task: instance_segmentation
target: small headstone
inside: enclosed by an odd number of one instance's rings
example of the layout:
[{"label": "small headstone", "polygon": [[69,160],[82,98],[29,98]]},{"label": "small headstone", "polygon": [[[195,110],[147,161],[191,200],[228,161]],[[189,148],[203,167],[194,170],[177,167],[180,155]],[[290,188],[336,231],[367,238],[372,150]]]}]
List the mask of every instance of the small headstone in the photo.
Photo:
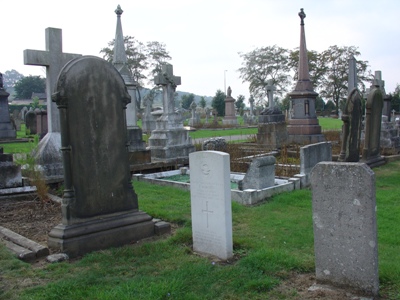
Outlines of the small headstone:
[{"label": "small headstone", "polygon": [[72,60],[66,64],[60,73],[53,98],[60,110],[61,130],[61,141],[63,152],[64,172],[64,190],[62,204],[62,224],[58,225],[49,233],[48,247],[58,249],[73,257],[92,251],[127,244],[154,234],[154,225],[150,216],[138,210],[138,201],[130,180],[130,171],[128,162],[126,117],[125,110],[130,98],[121,75],[110,63],[97,57],[86,56]]},{"label": "small headstone", "polygon": [[194,251],[207,254],[212,255],[225,260],[233,256],[232,227],[231,197],[230,178],[230,167],[229,154],[216,151],[199,151],[189,154],[190,168],[190,179],[192,227],[193,235],[193,247]]},{"label": "small headstone", "polygon": [[345,286],[359,290],[368,295],[377,296],[379,289],[378,258],[378,248],[376,214],[375,178],[373,172],[365,163],[345,163],[321,162],[311,172],[311,183],[312,189],[314,240],[316,275],[317,283],[326,283],[334,285]]},{"label": "small headstone", "polygon": [[12,123],[11,120],[9,111],[8,100],[9,93],[6,92],[3,86],[3,76],[1,72],[0,75],[0,140],[3,139],[15,139],[16,137],[16,132]]},{"label": "small headstone", "polygon": [[240,190],[253,189],[258,189],[256,190],[264,189],[275,185],[275,164],[276,160],[274,156],[265,156],[267,157],[254,158],[251,163],[245,175],[245,176],[240,185]]},{"label": "small headstone", "polygon": [[37,134],[37,128],[36,117],[36,113],[32,110],[31,112],[31,110],[27,112],[25,116],[26,134],[30,134],[32,135]]},{"label": "small headstone", "polygon": [[360,143],[361,129],[362,117],[361,96],[357,88],[354,88],[348,96],[344,112],[342,116],[343,123],[343,129],[342,146],[339,161],[352,162],[358,162],[360,155]]}]

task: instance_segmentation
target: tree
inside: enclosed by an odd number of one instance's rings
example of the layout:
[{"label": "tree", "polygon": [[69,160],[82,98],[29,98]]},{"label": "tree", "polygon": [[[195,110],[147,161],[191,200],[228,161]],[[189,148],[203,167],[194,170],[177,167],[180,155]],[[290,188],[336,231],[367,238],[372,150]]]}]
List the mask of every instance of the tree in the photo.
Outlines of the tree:
[{"label": "tree", "polygon": [[199,102],[200,107],[204,109],[206,107],[207,103],[204,96],[202,96]]},{"label": "tree", "polygon": [[3,75],[3,81],[4,87],[5,89],[14,87],[17,82],[23,78],[25,76],[13,69],[11,70],[7,70]]},{"label": "tree", "polygon": [[[164,44],[157,42],[148,42],[146,45],[131,36],[124,36],[124,42],[127,59],[127,65],[134,79],[137,83],[137,107],[140,108],[141,104],[141,94],[140,92],[141,88],[145,86],[145,82],[147,79],[152,88],[152,81],[154,77],[159,71],[161,69],[160,65],[171,59],[171,58],[165,48]],[[103,58],[109,62],[113,61],[115,39],[114,39],[108,43],[108,47],[102,48],[99,52],[103,54]]]},{"label": "tree", "polygon": [[266,87],[269,79],[273,79],[273,83],[277,88],[277,93],[281,95],[287,88],[290,82],[290,78],[289,51],[275,45],[266,47],[258,48],[248,53],[239,53],[240,57],[243,59],[242,66],[238,71],[240,72],[240,77],[243,83],[248,82],[249,84],[249,91],[257,98],[264,98],[267,94]]},{"label": "tree", "polygon": [[398,112],[400,111],[400,85],[398,84],[397,84],[394,92],[393,93],[389,93],[389,97],[391,98],[391,108]]},{"label": "tree", "polygon": [[212,108],[216,110],[219,117],[220,116],[224,116],[225,114],[225,100],[226,96],[225,93],[218,89],[212,101]]},{"label": "tree", "polygon": [[26,77],[24,77],[17,82],[16,82],[14,87],[15,91],[16,98],[19,99],[30,99],[32,95],[33,92],[38,93],[44,93],[46,88],[46,83],[45,79],[39,76],[34,76],[30,75]]},{"label": "tree", "polygon": [[[357,57],[361,54],[354,45],[349,47],[345,46],[341,47],[335,46],[330,46],[328,50],[323,51],[320,56],[321,64],[326,65],[326,71],[324,75],[321,79],[321,82],[319,88],[321,97],[331,100],[335,104],[336,113],[338,114],[339,105],[341,101],[345,101],[348,93],[348,75],[349,71],[348,61],[351,56]],[[369,70],[367,73],[368,61],[357,60],[356,64],[358,81],[358,86],[362,94],[365,90],[365,82],[371,80],[371,75]]]},{"label": "tree", "polygon": [[236,110],[241,114],[239,115],[243,115],[243,111],[245,107],[245,102],[244,104],[245,96],[241,95],[239,95],[236,100],[235,102]]},{"label": "tree", "polygon": [[181,104],[182,108],[186,109],[190,109],[190,106],[194,100],[195,96],[195,95],[191,93],[192,94],[185,94],[181,96]]}]

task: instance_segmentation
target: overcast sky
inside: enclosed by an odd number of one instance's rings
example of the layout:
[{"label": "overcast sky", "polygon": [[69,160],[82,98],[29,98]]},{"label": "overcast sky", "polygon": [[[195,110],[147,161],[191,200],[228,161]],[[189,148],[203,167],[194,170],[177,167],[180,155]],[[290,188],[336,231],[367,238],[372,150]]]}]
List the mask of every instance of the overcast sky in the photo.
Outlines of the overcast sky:
[{"label": "overcast sky", "polygon": [[226,87],[231,86],[233,98],[243,93],[248,100],[248,83],[242,83],[237,72],[243,62],[237,52],[248,52],[257,47],[276,45],[288,49],[293,49],[299,46],[300,32],[300,20],[298,13],[302,7],[306,14],[305,25],[307,50],[323,51],[334,45],[341,46],[357,46],[361,54],[359,59],[368,61],[371,71],[381,70],[387,92],[392,92],[400,81],[400,28],[399,24],[400,8],[400,0],[383,0],[379,1],[365,0],[252,0],[105,0],[64,1],[46,0],[15,0],[3,1],[0,5],[2,22],[0,72],[14,69],[25,75],[45,75],[42,67],[34,66],[23,66],[23,49],[45,50],[45,28],[50,27],[62,29],[63,39],[63,52],[100,56],[99,51],[115,37],[116,19],[115,9],[119,3],[124,12],[121,17],[123,34],[133,36],[141,42],[157,41],[165,44],[172,59],[174,74],[182,77],[182,84],[176,89],[201,95],[214,96],[217,89],[224,90],[225,80]]}]

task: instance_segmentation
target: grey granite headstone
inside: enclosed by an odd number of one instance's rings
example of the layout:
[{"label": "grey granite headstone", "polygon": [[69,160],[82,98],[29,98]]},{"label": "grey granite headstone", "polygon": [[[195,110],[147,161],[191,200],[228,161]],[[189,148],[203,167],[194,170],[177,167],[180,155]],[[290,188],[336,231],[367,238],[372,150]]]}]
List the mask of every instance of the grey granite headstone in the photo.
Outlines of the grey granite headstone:
[{"label": "grey granite headstone", "polygon": [[369,92],[366,104],[365,129],[364,145],[362,155],[362,162],[366,163],[372,167],[378,166],[384,164],[384,158],[380,154],[380,144],[381,122],[382,118],[383,98],[382,92],[379,88],[379,84],[375,81],[373,86]]},{"label": "grey granite headstone", "polygon": [[361,127],[362,117],[361,96],[357,88],[354,88],[349,95],[347,99],[345,109],[342,118],[344,124],[343,129],[342,146],[340,155],[339,160],[349,162],[358,162],[360,155],[360,145]]},{"label": "grey granite headstone", "polygon": [[276,160],[274,156],[265,156],[267,157],[254,158],[251,163],[246,173],[244,178],[241,183],[240,186],[242,190],[251,189],[258,189],[256,190],[267,188],[275,185],[275,164]]},{"label": "grey granite headstone", "polygon": [[78,54],[62,53],[62,30],[57,28],[45,28],[45,43],[46,51],[24,49],[24,65],[46,66],[46,92],[47,100],[48,122],[48,132],[44,138],[39,143],[37,150],[34,154],[38,167],[41,171],[45,179],[49,181],[51,180],[60,181],[63,177],[62,161],[60,148],[61,144],[60,129],[60,122],[59,113],[55,104],[51,100],[58,74],[63,66],[71,59],[82,56]]},{"label": "grey granite headstone", "polygon": [[122,77],[112,65],[99,57],[86,56],[72,60],[66,64],[60,73],[53,98],[60,110],[62,151],[64,168],[64,189],[62,205],[62,223],[54,228],[49,235],[48,247],[59,249],[72,257],[96,250],[124,244],[153,235],[154,225],[150,216],[138,210],[138,199],[131,185],[127,146],[127,134],[125,110],[130,98]]},{"label": "grey granite headstone", "polygon": [[376,215],[375,177],[372,170],[364,163],[344,163],[322,162],[315,167],[311,174],[315,258],[317,283],[326,283],[334,285],[351,287],[369,295],[377,296],[379,289],[377,229]]}]

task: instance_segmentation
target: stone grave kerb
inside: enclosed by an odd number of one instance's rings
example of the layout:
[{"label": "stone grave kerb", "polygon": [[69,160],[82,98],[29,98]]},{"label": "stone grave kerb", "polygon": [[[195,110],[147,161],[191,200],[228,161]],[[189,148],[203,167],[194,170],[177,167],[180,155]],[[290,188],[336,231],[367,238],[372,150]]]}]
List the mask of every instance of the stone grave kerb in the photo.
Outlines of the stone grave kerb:
[{"label": "stone grave kerb", "polygon": [[174,107],[175,109],[174,100],[174,94],[177,86],[181,84],[181,77],[173,75],[173,65],[166,63],[162,65],[161,71],[154,79],[154,83],[157,85],[161,85],[163,90],[163,116],[164,118],[171,114],[175,114]]}]

